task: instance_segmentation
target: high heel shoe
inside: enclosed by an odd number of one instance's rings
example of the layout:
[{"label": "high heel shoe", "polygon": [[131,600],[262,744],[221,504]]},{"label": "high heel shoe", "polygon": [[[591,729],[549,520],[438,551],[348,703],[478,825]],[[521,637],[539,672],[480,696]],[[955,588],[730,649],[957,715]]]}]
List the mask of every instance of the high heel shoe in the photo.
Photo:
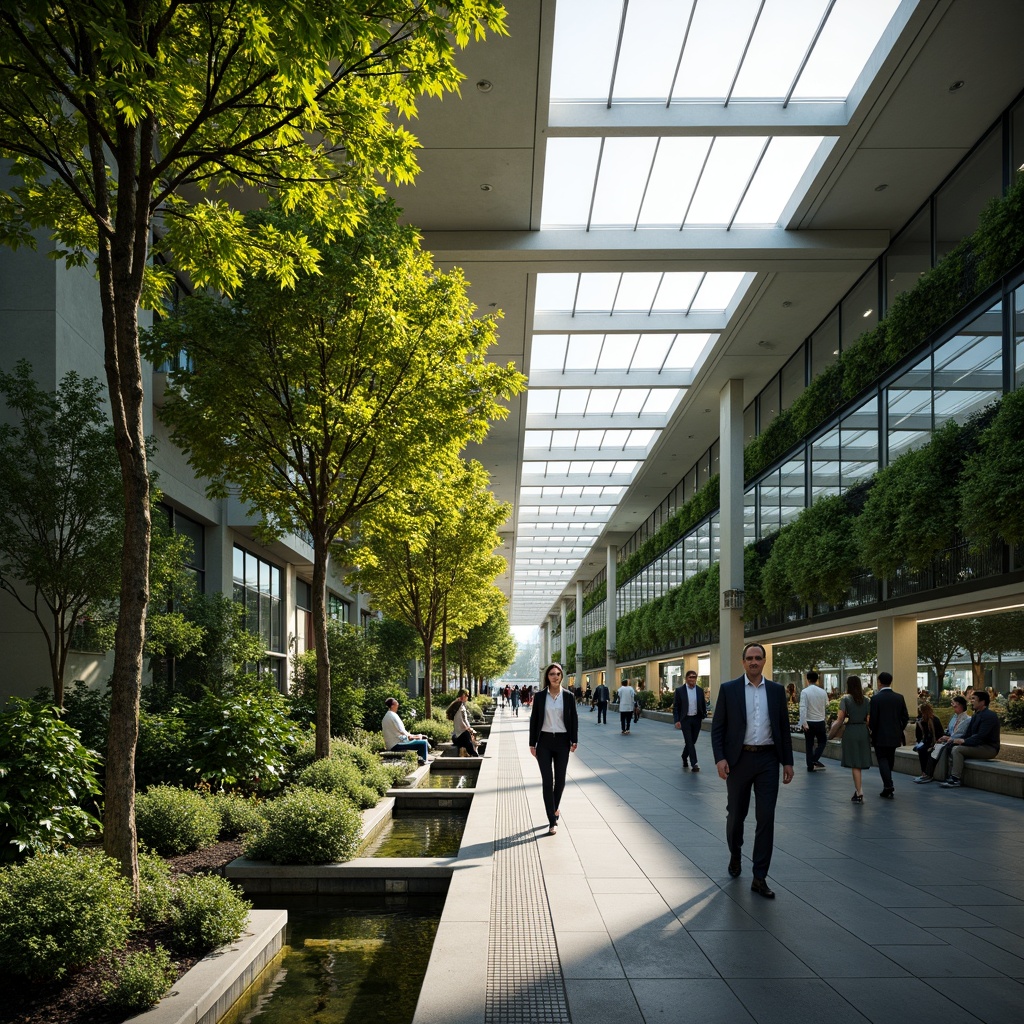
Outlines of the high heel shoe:
[{"label": "high heel shoe", "polygon": [[863,795],[855,792],[851,798],[851,802],[858,803],[863,803]]}]

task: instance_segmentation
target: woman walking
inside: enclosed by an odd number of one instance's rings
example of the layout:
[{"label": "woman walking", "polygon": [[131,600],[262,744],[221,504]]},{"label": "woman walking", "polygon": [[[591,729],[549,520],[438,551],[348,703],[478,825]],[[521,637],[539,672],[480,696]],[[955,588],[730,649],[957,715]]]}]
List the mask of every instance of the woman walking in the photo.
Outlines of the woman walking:
[{"label": "woman walking", "polygon": [[545,808],[549,824],[548,835],[555,835],[560,814],[559,805],[564,788],[569,755],[576,750],[578,738],[578,717],[575,698],[562,687],[563,671],[559,664],[553,663],[544,671],[545,686],[534,695],[529,726],[529,752],[537,759],[542,779],[542,789]]},{"label": "woman walking", "polygon": [[480,753],[475,745],[475,732],[472,728],[466,703],[469,697],[469,692],[465,689],[459,689],[455,703],[453,722],[453,738],[456,748],[465,749],[469,756],[478,757]]},{"label": "woman walking", "polygon": [[862,779],[862,770],[871,766],[871,745],[868,731],[869,703],[864,696],[860,676],[848,676],[846,683],[847,695],[842,698],[837,718],[830,731],[829,738],[834,738],[842,728],[842,766],[851,768],[855,787],[851,802],[863,804]]}]

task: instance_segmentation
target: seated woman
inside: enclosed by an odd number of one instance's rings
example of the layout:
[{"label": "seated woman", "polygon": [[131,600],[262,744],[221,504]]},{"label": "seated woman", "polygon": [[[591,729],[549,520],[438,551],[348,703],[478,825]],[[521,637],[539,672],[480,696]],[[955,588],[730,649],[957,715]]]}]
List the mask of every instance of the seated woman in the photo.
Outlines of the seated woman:
[{"label": "seated woman", "polygon": [[940,720],[935,714],[931,705],[926,702],[919,705],[917,722],[915,727],[916,739],[914,749],[918,753],[922,774],[926,773],[928,767],[931,761],[931,753],[935,746],[943,735],[944,731]]},{"label": "seated woman", "polygon": [[470,693],[465,689],[459,689],[456,700],[457,706],[453,719],[453,740],[457,748],[465,749],[469,756],[476,757],[480,756],[474,741],[475,733],[470,724],[469,714],[466,705]]},{"label": "seated woman", "polygon": [[926,784],[932,782],[937,773],[940,779],[944,779],[948,770],[948,755],[952,748],[951,739],[963,737],[971,720],[967,712],[967,697],[957,695],[952,700],[954,712],[943,734],[938,737],[926,763],[922,762],[922,775],[913,781],[919,784]]}]

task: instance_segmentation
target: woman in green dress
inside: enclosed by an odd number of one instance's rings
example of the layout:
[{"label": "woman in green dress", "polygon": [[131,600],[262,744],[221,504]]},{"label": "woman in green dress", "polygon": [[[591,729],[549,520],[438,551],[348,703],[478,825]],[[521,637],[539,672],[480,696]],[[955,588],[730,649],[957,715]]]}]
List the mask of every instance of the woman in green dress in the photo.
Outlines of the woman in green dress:
[{"label": "woman in green dress", "polygon": [[848,676],[846,684],[847,694],[841,700],[837,718],[830,732],[831,739],[842,729],[842,766],[851,768],[855,787],[852,803],[863,803],[862,780],[862,770],[871,767],[871,747],[868,729],[869,711],[869,702],[864,696],[860,676]]}]

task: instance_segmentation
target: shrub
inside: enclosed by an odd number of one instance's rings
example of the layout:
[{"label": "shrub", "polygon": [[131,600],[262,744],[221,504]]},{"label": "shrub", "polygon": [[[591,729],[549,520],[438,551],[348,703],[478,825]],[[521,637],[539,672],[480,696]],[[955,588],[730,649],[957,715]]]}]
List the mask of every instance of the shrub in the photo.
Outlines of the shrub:
[{"label": "shrub", "polygon": [[80,743],[78,732],[61,720],[59,711],[54,707],[11,697],[8,710],[0,715],[0,860],[13,860],[27,853],[50,851],[85,840],[97,830],[100,821],[79,804],[99,792],[96,770],[99,763],[99,757]]},{"label": "shrub", "polygon": [[0,970],[32,979],[60,979],[71,969],[91,962],[125,943],[132,925],[133,895],[130,884],[121,876],[115,861],[102,855],[77,852],[65,854],[39,853],[19,865],[0,869]]},{"label": "shrub", "polygon": [[301,732],[289,716],[287,699],[269,684],[251,680],[236,684],[231,691],[223,694],[209,692],[192,708],[187,716],[192,734],[192,771],[215,788],[234,788],[249,792],[276,790],[280,787],[289,766],[288,751],[301,740]]},{"label": "shrub", "polygon": [[389,780],[389,788],[401,784],[410,773],[414,771],[417,765],[417,758],[414,751],[406,751],[401,761],[392,760],[382,763],[383,770],[387,773]]},{"label": "shrub", "polygon": [[239,938],[247,925],[251,904],[240,896],[227,879],[214,875],[181,876],[176,885],[171,920],[174,938],[183,950],[194,953],[205,953],[232,942]]},{"label": "shrub", "polygon": [[139,850],[140,889],[139,894],[139,915],[147,923],[163,922],[168,918],[173,900],[174,890],[169,866],[163,858],[146,850]]},{"label": "shrub", "polygon": [[383,796],[390,787],[391,779],[386,771],[380,758],[366,750],[351,744],[335,742],[332,746],[332,758],[348,762],[354,765],[364,784],[374,790],[378,796]]},{"label": "shrub", "polygon": [[375,806],[379,798],[378,792],[363,779],[357,766],[344,758],[331,757],[326,759],[321,759],[308,766],[299,774],[296,781],[299,786],[333,794],[350,800],[357,806],[364,809]]},{"label": "shrub", "polygon": [[1024,700],[1014,700],[1008,702],[1005,709],[1004,722],[1008,728],[1019,730],[1024,729]]},{"label": "shrub", "polygon": [[636,701],[642,710],[652,710],[658,705],[658,694],[650,690],[637,690],[636,697]]},{"label": "shrub", "polygon": [[217,842],[221,826],[217,809],[197,792],[169,786],[155,786],[136,798],[136,820],[139,840],[165,857],[193,851]]},{"label": "shrub", "polygon": [[189,726],[182,713],[182,708],[188,704],[184,701],[181,706],[170,707],[156,714],[144,709],[140,710],[139,735],[135,758],[136,778],[136,787],[140,790],[157,785],[184,785],[188,783],[188,767],[190,763],[190,733]]},{"label": "shrub", "polygon": [[128,1012],[141,1012],[156,1004],[170,989],[177,977],[176,969],[167,950],[158,943],[153,950],[143,950],[129,953],[122,964],[115,970],[115,982],[104,982],[102,989],[105,997],[111,1005]]},{"label": "shrub", "polygon": [[408,727],[411,733],[421,733],[427,736],[431,746],[438,746],[442,744],[451,742],[452,732],[452,724],[447,720],[443,723],[430,719],[420,719]]},{"label": "shrub", "polygon": [[219,838],[224,839],[236,839],[255,828],[262,819],[262,805],[254,798],[228,793],[216,793],[205,797],[220,817],[220,827]]},{"label": "shrub", "polygon": [[264,820],[260,827],[249,834],[245,841],[245,856],[258,860],[267,860],[277,864],[317,864],[348,860],[354,855],[361,837],[362,818],[350,802],[333,794],[299,786],[265,805]]},{"label": "shrub", "polygon": [[352,744],[363,748],[375,753],[384,751],[385,749],[383,734],[380,730],[370,731],[361,728],[353,730],[353,732],[345,737],[346,741]]}]

